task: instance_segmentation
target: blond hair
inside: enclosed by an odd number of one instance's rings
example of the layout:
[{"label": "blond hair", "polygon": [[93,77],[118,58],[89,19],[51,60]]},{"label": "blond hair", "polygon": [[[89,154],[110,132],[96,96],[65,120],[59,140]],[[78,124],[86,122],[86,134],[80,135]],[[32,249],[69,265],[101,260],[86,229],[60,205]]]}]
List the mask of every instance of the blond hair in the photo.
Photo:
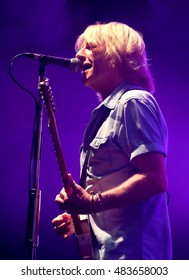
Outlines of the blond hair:
[{"label": "blond hair", "polygon": [[146,54],[145,44],[143,38],[141,34],[132,28],[125,24],[117,22],[112,22],[108,23],[97,23],[93,25],[88,26],[83,33],[79,37],[76,42],[75,47],[77,52],[81,48],[83,44],[87,43],[93,45],[105,45],[105,52],[107,59],[112,67],[118,67],[124,74],[126,80],[139,85],[149,92],[153,93],[154,89],[154,84],[151,72],[150,72]]}]

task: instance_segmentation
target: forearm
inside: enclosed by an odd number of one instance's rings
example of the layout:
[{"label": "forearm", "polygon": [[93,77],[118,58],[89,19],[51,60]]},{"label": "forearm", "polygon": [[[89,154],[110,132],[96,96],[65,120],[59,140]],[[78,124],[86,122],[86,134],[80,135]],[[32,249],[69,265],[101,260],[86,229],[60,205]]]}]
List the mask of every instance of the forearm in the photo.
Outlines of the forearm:
[{"label": "forearm", "polygon": [[110,190],[106,191],[102,193],[102,199],[104,207],[104,209],[108,209],[112,208],[119,207],[131,204],[147,199],[152,196],[163,192],[166,190],[167,182],[166,177],[162,175],[158,174],[154,173],[156,174],[136,174],[131,177],[120,185]]}]

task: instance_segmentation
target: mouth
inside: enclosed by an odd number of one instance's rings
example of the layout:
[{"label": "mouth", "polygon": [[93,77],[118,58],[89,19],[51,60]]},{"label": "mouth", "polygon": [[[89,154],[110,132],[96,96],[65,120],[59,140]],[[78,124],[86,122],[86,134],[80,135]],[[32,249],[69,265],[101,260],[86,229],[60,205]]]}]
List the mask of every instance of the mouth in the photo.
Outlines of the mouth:
[{"label": "mouth", "polygon": [[83,63],[82,69],[82,73],[85,73],[88,69],[92,68],[92,64],[90,63],[85,63],[84,65]]}]

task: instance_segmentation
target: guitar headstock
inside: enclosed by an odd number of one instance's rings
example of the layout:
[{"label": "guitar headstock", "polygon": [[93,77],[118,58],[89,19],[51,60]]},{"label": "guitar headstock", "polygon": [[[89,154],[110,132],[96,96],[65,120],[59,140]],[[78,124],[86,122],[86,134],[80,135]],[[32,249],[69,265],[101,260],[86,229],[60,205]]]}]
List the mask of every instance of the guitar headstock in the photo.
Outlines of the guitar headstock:
[{"label": "guitar headstock", "polygon": [[38,88],[39,92],[40,93],[45,104],[46,109],[48,113],[49,114],[54,113],[56,111],[55,104],[52,91],[52,88],[50,87],[49,80],[50,79],[46,78],[44,80],[39,82]]}]

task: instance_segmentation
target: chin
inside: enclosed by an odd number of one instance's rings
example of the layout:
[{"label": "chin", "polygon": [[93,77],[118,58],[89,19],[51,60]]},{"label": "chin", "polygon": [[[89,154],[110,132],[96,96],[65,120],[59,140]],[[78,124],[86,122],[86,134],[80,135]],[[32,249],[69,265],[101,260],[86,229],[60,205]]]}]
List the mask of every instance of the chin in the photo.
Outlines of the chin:
[{"label": "chin", "polygon": [[95,83],[96,79],[92,76],[90,75],[89,77],[85,76],[84,75],[82,81],[84,85],[84,86],[88,87],[94,90],[95,91],[97,91],[96,86],[96,81]]},{"label": "chin", "polygon": [[83,81],[82,79],[84,86],[91,88],[92,88],[90,80],[86,78],[83,78]]}]

